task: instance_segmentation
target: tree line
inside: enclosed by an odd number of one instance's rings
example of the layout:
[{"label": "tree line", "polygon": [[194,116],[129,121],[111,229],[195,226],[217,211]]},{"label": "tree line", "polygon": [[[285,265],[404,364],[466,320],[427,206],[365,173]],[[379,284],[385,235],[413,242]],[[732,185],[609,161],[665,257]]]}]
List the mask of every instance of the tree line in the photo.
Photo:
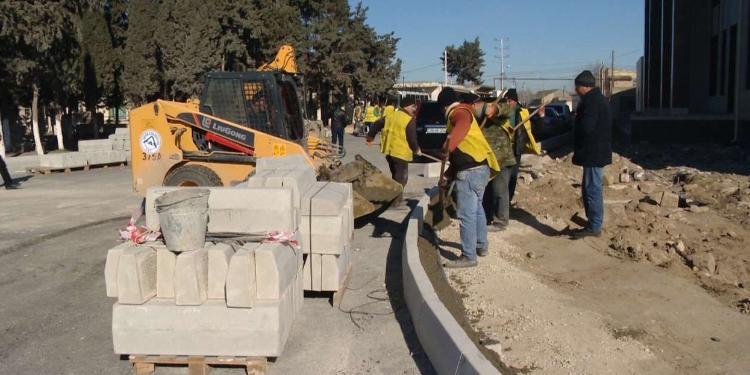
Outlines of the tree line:
[{"label": "tree line", "polygon": [[[350,94],[360,97],[382,93],[392,86],[400,73],[401,62],[395,57],[398,38],[392,33],[380,34],[367,24],[367,8],[359,4],[351,8],[346,0],[83,0],[5,0],[0,3],[0,117],[11,124],[12,140],[17,143],[32,130],[50,131],[49,122],[58,134],[61,114],[80,110],[92,114],[100,107],[114,108],[136,106],[156,99],[183,100],[200,95],[203,74],[209,71],[239,71],[252,70],[272,60],[281,44],[289,44],[295,47],[298,67],[303,75],[309,99],[318,102],[326,114],[328,102],[339,103]],[[31,118],[28,126],[14,125],[19,123],[18,106],[31,108]],[[38,131],[34,131],[37,152],[43,152]]]}]

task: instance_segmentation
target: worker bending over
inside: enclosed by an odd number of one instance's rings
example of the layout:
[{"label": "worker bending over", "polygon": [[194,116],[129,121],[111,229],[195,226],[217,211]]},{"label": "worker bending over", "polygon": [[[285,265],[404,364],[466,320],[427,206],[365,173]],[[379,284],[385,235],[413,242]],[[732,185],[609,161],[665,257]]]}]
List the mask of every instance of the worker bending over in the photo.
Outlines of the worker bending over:
[{"label": "worker bending over", "polygon": [[[405,188],[408,180],[408,163],[412,161],[414,154],[420,155],[415,120],[418,104],[414,98],[402,100],[400,108],[396,109],[388,115],[381,118],[374,122],[367,136],[367,143],[370,145],[376,135],[381,131],[381,151],[386,157],[393,179],[399,183]],[[394,200],[394,204],[400,204],[403,200],[403,193]]]},{"label": "worker bending over", "polygon": [[[474,115],[474,107],[469,103],[461,103],[456,90],[446,86],[438,96],[438,103],[446,112],[448,134],[441,157],[450,161],[450,166],[445,175],[454,178],[457,204],[457,215],[460,222],[461,256],[455,260],[448,261],[443,265],[450,268],[473,267],[477,265],[477,255],[484,256],[488,254],[487,224],[482,202],[484,191],[488,183],[500,170],[496,157],[482,132]],[[441,185],[445,186],[446,182],[441,180]]]},{"label": "worker bending over", "polygon": [[529,118],[529,111],[519,104],[516,89],[511,89],[504,95],[504,101],[488,104],[485,110],[493,114],[486,122],[483,131],[496,156],[502,168],[499,174],[488,184],[483,201],[488,223],[488,231],[502,231],[507,227],[509,220],[509,208],[514,195],[521,157],[522,153],[531,153],[539,155],[541,151],[540,146],[536,143],[531,130],[531,122],[527,121],[520,127],[521,123]]}]

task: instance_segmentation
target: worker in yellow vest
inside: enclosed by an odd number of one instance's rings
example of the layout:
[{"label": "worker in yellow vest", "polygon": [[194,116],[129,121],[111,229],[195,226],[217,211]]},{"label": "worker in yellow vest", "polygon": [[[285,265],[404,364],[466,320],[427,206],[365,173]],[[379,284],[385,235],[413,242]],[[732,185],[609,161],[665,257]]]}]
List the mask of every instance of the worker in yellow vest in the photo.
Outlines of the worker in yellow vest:
[{"label": "worker in yellow vest", "polygon": [[[374,122],[372,127],[367,136],[367,143],[371,144],[375,136],[380,132],[381,134],[381,151],[386,157],[393,179],[405,187],[408,180],[408,163],[413,160],[413,156],[421,154],[417,141],[417,135],[415,119],[418,107],[418,103],[413,99],[408,100],[402,100],[400,108],[394,110],[387,115]],[[403,193],[393,202],[397,204],[403,200]]]},{"label": "worker in yellow vest", "polygon": [[447,138],[443,148],[442,158],[450,160],[450,166],[446,175],[454,178],[457,206],[457,216],[460,222],[461,255],[458,259],[445,262],[444,267],[454,268],[473,267],[477,265],[477,256],[487,256],[489,249],[487,234],[487,222],[482,203],[484,191],[488,183],[500,170],[495,154],[484,136],[474,115],[474,107],[469,103],[460,102],[461,95],[453,88],[445,87],[438,96],[438,104],[445,109],[447,121]]},{"label": "worker in yellow vest", "polygon": [[379,108],[377,103],[371,102],[365,107],[364,124],[365,129],[364,130],[365,134],[369,133],[370,129],[372,128],[372,124],[380,118],[380,113]]}]

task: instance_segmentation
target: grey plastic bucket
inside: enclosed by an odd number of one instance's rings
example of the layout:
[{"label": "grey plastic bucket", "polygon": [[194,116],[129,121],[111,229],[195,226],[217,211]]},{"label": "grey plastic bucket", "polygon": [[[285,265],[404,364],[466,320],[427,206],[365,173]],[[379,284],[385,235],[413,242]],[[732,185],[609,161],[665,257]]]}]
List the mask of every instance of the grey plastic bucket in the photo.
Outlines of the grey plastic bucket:
[{"label": "grey plastic bucket", "polygon": [[159,222],[166,246],[170,251],[180,252],[198,250],[204,248],[208,217],[208,200],[210,192],[208,189],[181,189],[168,192],[155,200],[155,208],[159,216]]}]

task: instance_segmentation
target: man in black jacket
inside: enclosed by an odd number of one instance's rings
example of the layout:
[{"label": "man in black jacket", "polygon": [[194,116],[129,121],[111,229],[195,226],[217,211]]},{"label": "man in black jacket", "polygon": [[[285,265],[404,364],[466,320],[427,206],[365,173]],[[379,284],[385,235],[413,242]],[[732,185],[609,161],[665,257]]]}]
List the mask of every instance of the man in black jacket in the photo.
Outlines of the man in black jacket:
[{"label": "man in black jacket", "polygon": [[575,140],[574,147],[573,164],[583,166],[582,189],[582,196],[588,223],[585,229],[572,233],[574,238],[581,238],[591,236],[597,237],[601,235],[604,211],[603,196],[603,167],[612,163],[612,145],[611,138],[612,120],[609,104],[599,89],[595,87],[595,79],[592,73],[586,69],[575,78],[575,89],[580,98],[576,113],[574,133]]},{"label": "man in black jacket", "polygon": [[339,148],[339,152],[343,153],[344,149],[344,130],[348,123],[348,117],[346,113],[346,109],[345,104],[341,104],[343,105],[338,106],[334,112],[331,120],[332,144],[334,145],[338,144]]}]

